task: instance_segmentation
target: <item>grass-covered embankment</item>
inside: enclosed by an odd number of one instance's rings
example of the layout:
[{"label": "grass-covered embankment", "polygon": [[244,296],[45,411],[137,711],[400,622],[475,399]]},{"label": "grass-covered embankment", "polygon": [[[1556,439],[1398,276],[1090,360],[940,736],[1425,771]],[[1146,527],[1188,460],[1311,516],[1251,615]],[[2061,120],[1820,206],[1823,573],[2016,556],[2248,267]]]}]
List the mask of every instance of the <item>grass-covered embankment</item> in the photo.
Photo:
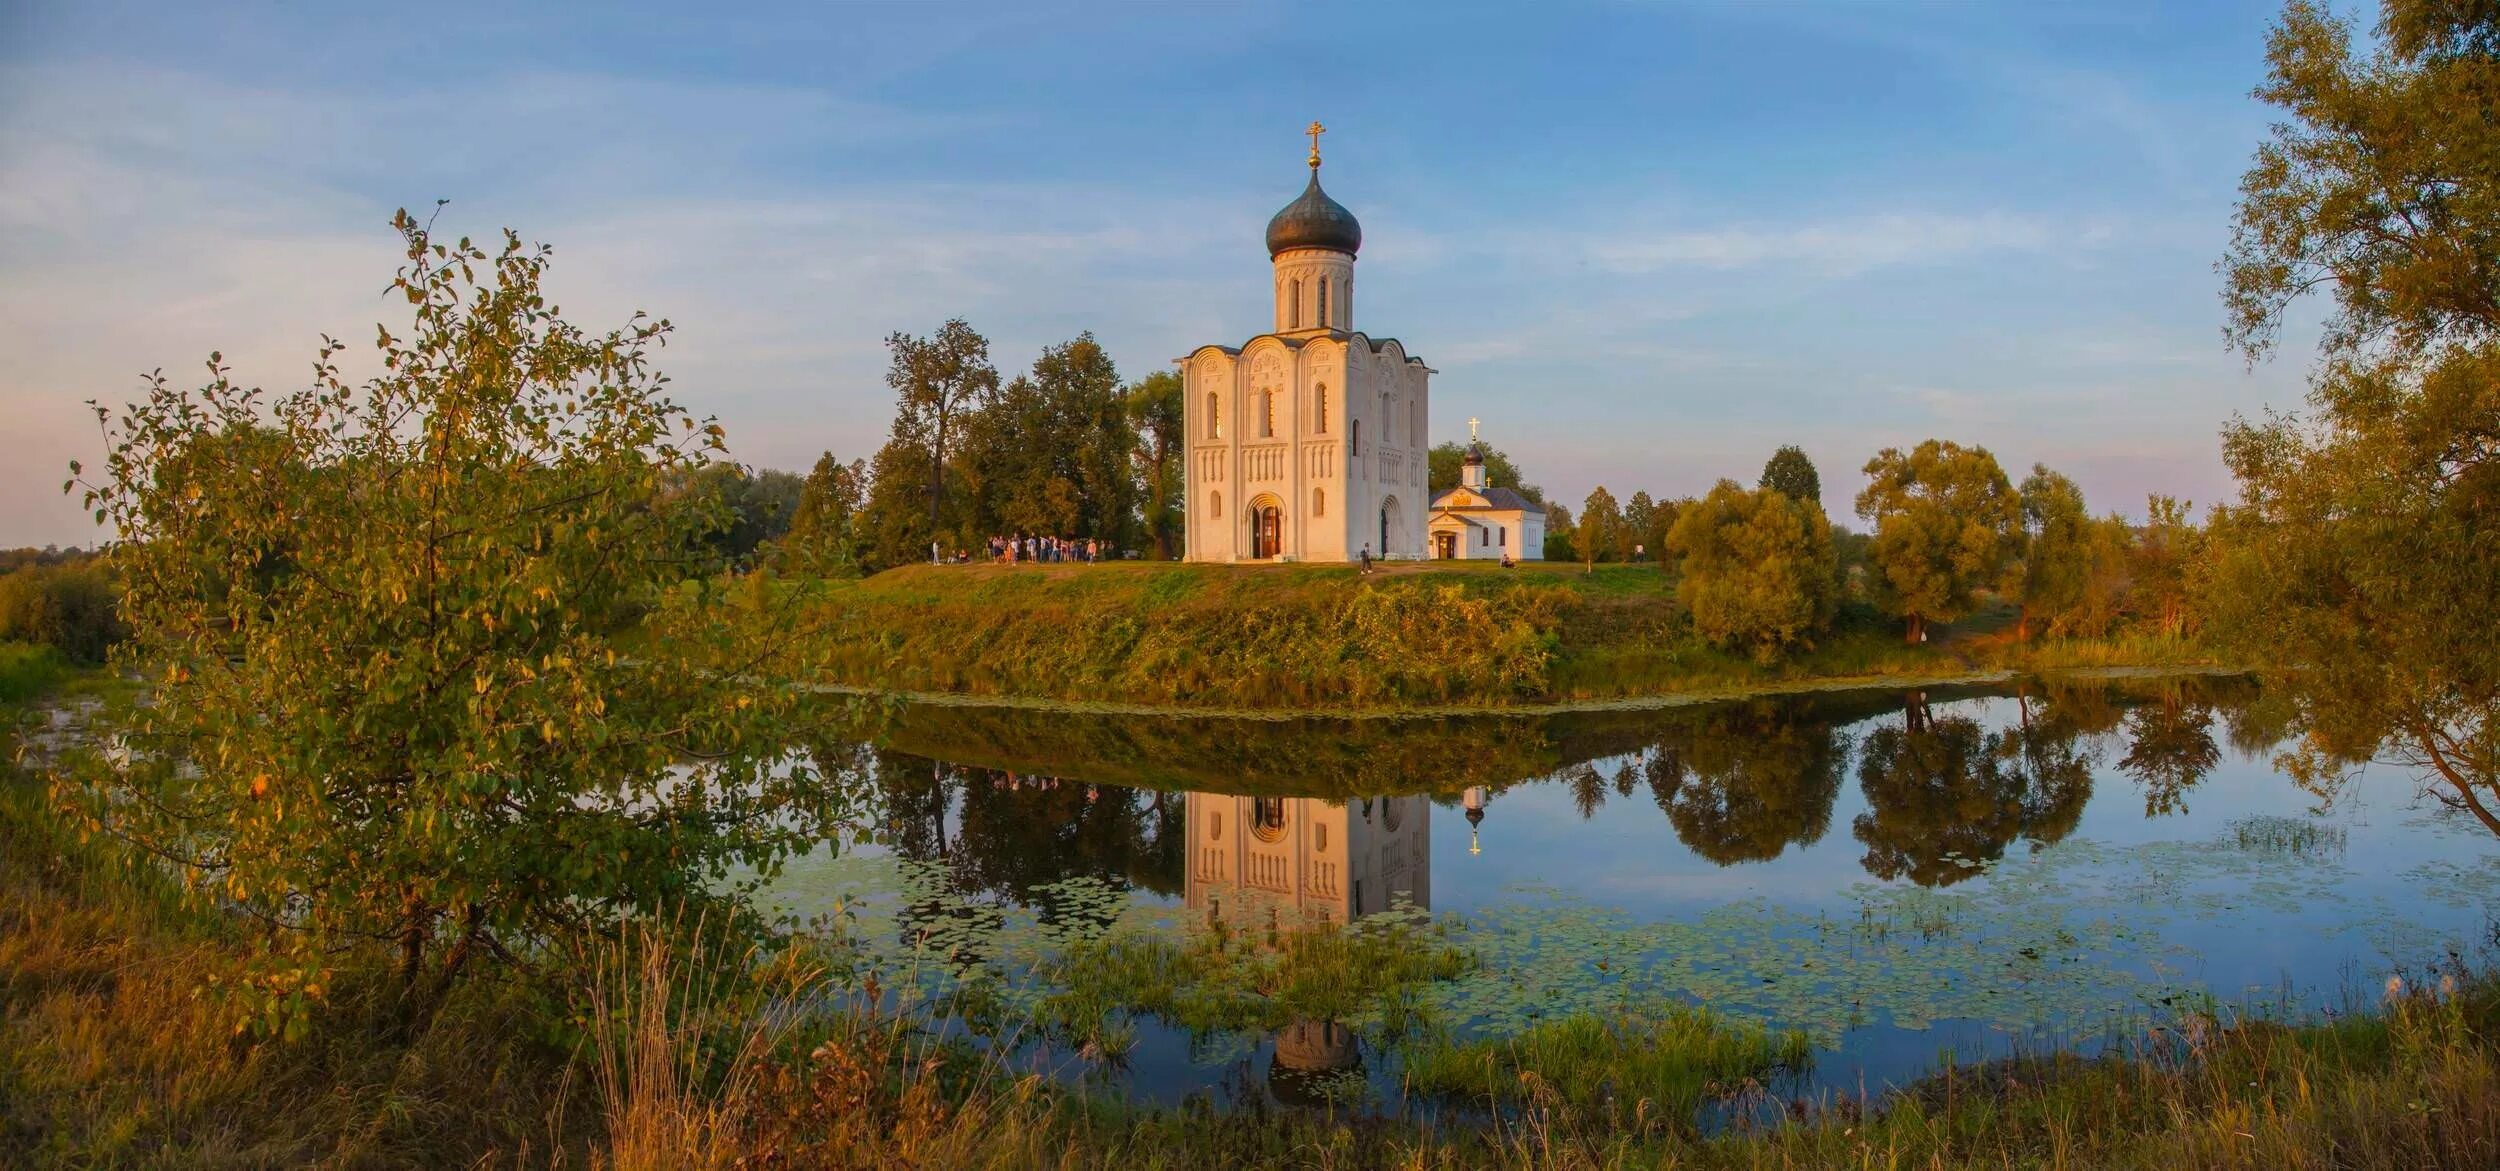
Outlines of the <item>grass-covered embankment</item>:
[{"label": "grass-covered embankment", "polygon": [[2210,665],[2198,648],[2168,638],[2017,643],[2003,635],[2012,614],[2000,609],[1939,633],[1928,646],[1908,646],[1892,624],[1855,607],[1811,651],[1768,664],[1712,647],[1695,634],[1668,575],[1651,566],[1493,566],[1431,563],[1394,565],[1366,578],[1345,566],[1211,566],[1160,564],[905,567],[860,580],[780,580],[771,591],[825,683],[900,692],[1238,710],[1346,710],[1558,704],[1685,695],[1716,696],[1809,685],[1957,679],[2008,669]]}]

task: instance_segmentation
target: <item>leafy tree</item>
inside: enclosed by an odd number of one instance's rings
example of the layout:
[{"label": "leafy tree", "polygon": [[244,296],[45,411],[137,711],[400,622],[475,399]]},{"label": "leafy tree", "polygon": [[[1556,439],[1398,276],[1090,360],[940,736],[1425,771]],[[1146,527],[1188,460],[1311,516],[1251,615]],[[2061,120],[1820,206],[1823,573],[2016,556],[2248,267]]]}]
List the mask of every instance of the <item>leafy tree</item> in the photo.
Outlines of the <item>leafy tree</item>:
[{"label": "leafy tree", "polygon": [[[2245,174],[2231,244],[2223,262],[2230,339],[2253,359],[2270,352],[2286,312],[2312,290],[2325,289],[2334,297],[2321,345],[2330,359],[2354,360],[2382,346],[2401,361],[2433,356],[2453,346],[2474,347],[2500,336],[2500,207],[2493,184],[2500,175],[2500,123],[2485,99],[2500,70],[2500,11],[2442,0],[2382,0],[2378,37],[2365,49],[2355,49],[2351,27],[2321,4],[2292,0],[2268,39],[2269,75],[2254,95],[2284,113]],[[2329,369],[2320,372],[2317,406],[2327,413],[2402,404],[2356,402],[2337,393],[2363,371]]]},{"label": "leafy tree", "polygon": [[1545,504],[1546,529],[1543,555],[1546,560],[1565,561],[1572,559],[1577,555],[1576,527],[1573,516],[1566,507],[1558,503]]},{"label": "leafy tree", "polygon": [[499,252],[440,242],[402,211],[407,261],[391,287],[414,308],[406,333],[378,330],[381,374],[359,387],[340,379],[341,343],[324,339],[311,387],[276,396],[236,386],[213,355],[207,385],[183,391],[154,375],[141,401],[100,414],[109,456],[84,496],[116,532],[131,637],[115,659],[154,678],[150,702],[123,715],[116,733],[143,750],[121,768],[94,761],[74,788],[93,830],[128,840],[173,869],[201,902],[266,926],[249,936],[264,968],[244,995],[262,1023],[289,1032],[302,1024],[340,950],[371,942],[395,957],[407,1028],[421,1027],[453,983],[480,964],[511,965],[664,907],[733,896],[818,837],[819,798],[805,771],[775,767],[799,697],[758,679],[770,657],[727,659],[705,581],[683,582],[686,550],[723,520],[718,500],[669,488],[721,451],[721,432],[667,401],[647,357],[669,326],[643,317],[598,336],[560,320],[540,291],[548,254],[508,233]]},{"label": "leafy tree", "polygon": [[1780,447],[1766,463],[1757,487],[1778,491],[1799,502],[1821,508],[1821,489],[1819,475],[1814,465],[1801,448],[1792,445]]},{"label": "leafy tree", "polygon": [[1597,560],[1612,558],[1623,523],[1615,498],[1601,485],[1594,489],[1587,498],[1573,534],[1574,544],[1585,566],[1592,569]]},{"label": "leafy tree", "polygon": [[1690,497],[1661,500],[1654,503],[1649,516],[1649,525],[1643,532],[1643,539],[1652,557],[1664,571],[1679,572],[1681,567],[1681,558],[1670,548],[1670,535],[1683,514],[1698,503]]},{"label": "leafy tree", "polygon": [[1827,627],[1835,611],[1836,564],[1829,523],[1818,509],[1772,489],[1746,490],[1732,480],[1722,480],[1707,497],[1682,511],[1667,545],[1683,566],[1676,593],[1702,636],[1718,646],[1749,650],[1759,661],[1770,662],[1785,650],[1809,646],[1814,635]]},{"label": "leafy tree", "polygon": [[954,528],[942,535],[929,528],[922,487],[931,481],[929,448],[911,436],[896,435],[881,446],[870,464],[868,503],[860,523],[870,554],[862,568],[871,571],[928,559],[931,541],[956,535]]},{"label": "leafy tree", "polygon": [[[886,381],[899,397],[889,445],[914,448],[908,461],[898,451],[892,470],[899,472],[907,462],[921,474],[917,481],[892,481],[898,495],[910,483],[919,483],[926,520],[914,530],[897,525],[891,534],[904,548],[885,550],[890,554],[904,551],[925,556],[929,542],[957,535],[948,523],[947,474],[963,444],[961,417],[985,404],[999,389],[998,373],[990,363],[987,340],[961,319],[951,319],[925,340],[897,331],[886,340],[891,359]],[[889,483],[887,460],[880,458],[877,483],[881,488]]]},{"label": "leafy tree", "polygon": [[2092,636],[2105,635],[2119,626],[2128,604],[2137,529],[2123,517],[2114,513],[2089,521],[2086,531],[2086,573],[2078,602],[2062,616],[2059,629],[2062,633]]},{"label": "leafy tree", "polygon": [[[1443,442],[1428,451],[1428,491],[1433,494],[1460,485],[1467,446],[1456,442]],[[1526,481],[1514,462],[1505,452],[1484,444],[1487,485],[1508,488],[1541,505],[1546,503],[1542,489]]]},{"label": "leafy tree", "polygon": [[2292,725],[2306,734],[2290,762],[2303,783],[2331,795],[2350,761],[2376,756],[2423,771],[2440,798],[2500,834],[2500,641],[2491,638],[2492,599],[2500,593],[2500,327],[2500,119],[2489,97],[2500,74],[2500,12],[2486,5],[2384,0],[2377,36],[2357,48],[2351,27],[2314,3],[2290,3],[2268,41],[2269,75],[2256,94],[2283,114],[2243,179],[2235,236],[2224,262],[2231,337],[2253,361],[2271,351],[2286,312],[2314,289],[2333,297],[2305,417],[2236,422],[2225,434],[2225,456],[2240,485],[2239,501],[2216,518],[2215,624],[2226,644],[2269,668],[2269,679],[2298,709]]},{"label": "leafy tree", "polygon": [[855,460],[845,465],[830,452],[823,453],[803,484],[789,532],[782,543],[785,562],[792,568],[821,575],[856,573],[863,559],[860,516],[868,495],[868,469],[865,461]]},{"label": "leafy tree", "polygon": [[1624,507],[1624,529],[1619,542],[1619,558],[1627,563],[1642,557],[1655,557],[1661,555],[1662,546],[1648,538],[1655,528],[1656,505],[1646,491],[1636,491]]},{"label": "leafy tree", "polygon": [[1873,563],[1873,540],[1870,535],[1849,529],[1845,524],[1835,522],[1832,526],[1837,565],[1836,577],[1838,593],[1843,601],[1860,602],[1869,600],[1874,592],[1873,582],[1877,572]]},{"label": "leafy tree", "polygon": [[788,472],[763,469],[751,471],[733,463],[709,463],[685,476],[683,490],[713,497],[703,511],[719,516],[716,527],[704,534],[702,545],[720,562],[733,566],[748,565],[760,547],[788,533],[802,493],[802,479]]},{"label": "leafy tree", "polygon": [[1097,537],[1117,543],[1131,535],[1136,491],[1133,456],[1136,444],[1120,394],[1116,368],[1089,333],[1043,352],[1028,375],[1013,379],[966,421],[961,463],[972,495],[969,536],[985,532],[1018,532],[1077,538]]},{"label": "leafy tree", "polygon": [[1887,447],[1864,467],[1871,483],[1857,496],[1857,514],[1876,525],[1873,555],[1884,598],[1894,613],[1906,619],[1909,642],[1923,642],[1928,621],[1951,622],[1972,610],[1975,592],[1998,581],[2021,525],[2020,499],[1988,450],[1930,439],[1908,453]]},{"label": "leafy tree", "polygon": [[2092,571],[2092,524],[2081,491],[2070,479],[2037,463],[2019,489],[2023,523],[2020,558],[2015,562],[2008,590],[2020,604],[2017,638],[2029,639],[2035,621],[2045,621],[2053,632],[2061,632],[2083,603]]},{"label": "leafy tree", "polygon": [[1129,425],[1139,441],[1136,456],[1143,487],[1143,526],[1159,560],[1174,560],[1180,556],[1185,504],[1185,453],[1183,379],[1176,371],[1156,371],[1127,388],[1125,404]]},{"label": "leafy tree", "polygon": [[2176,638],[2188,633],[2193,617],[2191,610],[2192,581],[2203,555],[2204,534],[2188,517],[2189,504],[2160,494],[2148,497],[2148,520],[2128,547],[2130,607],[2154,623],[2165,636]]}]

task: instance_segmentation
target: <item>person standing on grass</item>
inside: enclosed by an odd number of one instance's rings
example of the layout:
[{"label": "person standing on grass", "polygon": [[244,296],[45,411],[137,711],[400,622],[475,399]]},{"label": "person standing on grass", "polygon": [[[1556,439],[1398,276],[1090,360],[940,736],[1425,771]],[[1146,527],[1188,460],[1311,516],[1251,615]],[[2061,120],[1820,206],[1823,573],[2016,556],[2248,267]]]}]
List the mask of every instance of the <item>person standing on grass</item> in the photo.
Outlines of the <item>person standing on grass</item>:
[{"label": "person standing on grass", "polygon": [[1368,576],[1373,572],[1373,559],[1367,541],[1362,547],[1359,554],[1360,574]]}]

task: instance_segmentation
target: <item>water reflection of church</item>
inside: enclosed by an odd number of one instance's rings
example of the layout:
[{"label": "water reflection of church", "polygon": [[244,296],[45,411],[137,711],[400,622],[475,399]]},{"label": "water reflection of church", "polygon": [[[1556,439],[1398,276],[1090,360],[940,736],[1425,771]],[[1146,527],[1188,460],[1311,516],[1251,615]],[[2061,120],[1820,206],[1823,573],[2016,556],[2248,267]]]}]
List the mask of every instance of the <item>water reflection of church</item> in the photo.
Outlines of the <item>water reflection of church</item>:
[{"label": "water reflection of church", "polygon": [[1185,794],[1189,849],[1185,905],[1219,915],[1255,908],[1297,909],[1309,916],[1340,924],[1390,908],[1398,899],[1424,910],[1430,907],[1429,799],[1419,796],[1376,797],[1341,801],[1304,797],[1258,797],[1195,791]]}]

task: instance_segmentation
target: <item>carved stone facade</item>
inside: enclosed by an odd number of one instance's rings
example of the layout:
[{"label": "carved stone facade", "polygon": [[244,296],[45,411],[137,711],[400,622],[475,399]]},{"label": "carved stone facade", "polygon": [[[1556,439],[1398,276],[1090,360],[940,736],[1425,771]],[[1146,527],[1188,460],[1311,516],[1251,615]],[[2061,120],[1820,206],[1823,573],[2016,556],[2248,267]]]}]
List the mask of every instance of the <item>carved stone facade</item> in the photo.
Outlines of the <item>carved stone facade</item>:
[{"label": "carved stone facade", "polygon": [[[1186,487],[1186,559],[1193,561],[1352,561],[1367,549],[1376,559],[1425,557],[1430,369],[1394,339],[1375,339],[1353,329],[1353,239],[1344,239],[1352,217],[1318,191],[1315,166],[1312,187],[1269,228],[1275,306],[1274,329],[1237,347],[1208,345],[1177,361],[1184,376],[1189,481]],[[1315,200],[1340,220],[1328,247],[1299,247],[1288,217],[1309,210]]]}]

